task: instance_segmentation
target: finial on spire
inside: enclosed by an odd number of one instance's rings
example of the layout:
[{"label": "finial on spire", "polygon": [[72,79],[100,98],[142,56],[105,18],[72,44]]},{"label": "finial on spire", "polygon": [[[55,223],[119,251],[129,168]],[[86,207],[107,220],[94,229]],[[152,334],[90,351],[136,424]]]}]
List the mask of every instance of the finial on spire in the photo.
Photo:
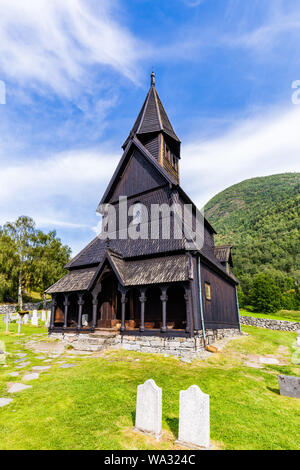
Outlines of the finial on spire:
[{"label": "finial on spire", "polygon": [[152,71],[151,76],[151,86],[154,86],[155,88],[155,75],[154,71]]}]

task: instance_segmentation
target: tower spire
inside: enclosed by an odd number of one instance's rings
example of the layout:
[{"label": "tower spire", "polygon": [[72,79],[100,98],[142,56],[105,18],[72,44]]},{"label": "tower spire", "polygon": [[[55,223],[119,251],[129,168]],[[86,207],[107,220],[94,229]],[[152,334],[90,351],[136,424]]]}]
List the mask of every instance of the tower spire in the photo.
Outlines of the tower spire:
[{"label": "tower spire", "polygon": [[151,76],[151,87],[155,87],[155,75],[154,71],[152,71]]}]

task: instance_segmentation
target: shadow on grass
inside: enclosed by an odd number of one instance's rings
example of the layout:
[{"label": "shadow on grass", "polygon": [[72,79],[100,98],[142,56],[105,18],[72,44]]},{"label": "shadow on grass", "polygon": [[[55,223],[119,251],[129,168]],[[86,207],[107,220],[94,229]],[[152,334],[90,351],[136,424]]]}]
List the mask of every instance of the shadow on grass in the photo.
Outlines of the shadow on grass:
[{"label": "shadow on grass", "polygon": [[176,438],[178,434],[179,420],[179,419],[175,417],[173,418],[166,418],[166,421],[168,425],[170,430],[173,434],[175,438]]},{"label": "shadow on grass", "polygon": [[133,426],[135,426],[135,422],[136,412],[134,411],[132,412],[131,413],[132,422]]},{"label": "shadow on grass", "polygon": [[279,389],[271,388],[272,387],[267,387],[268,390],[278,395],[280,395],[280,393]]}]

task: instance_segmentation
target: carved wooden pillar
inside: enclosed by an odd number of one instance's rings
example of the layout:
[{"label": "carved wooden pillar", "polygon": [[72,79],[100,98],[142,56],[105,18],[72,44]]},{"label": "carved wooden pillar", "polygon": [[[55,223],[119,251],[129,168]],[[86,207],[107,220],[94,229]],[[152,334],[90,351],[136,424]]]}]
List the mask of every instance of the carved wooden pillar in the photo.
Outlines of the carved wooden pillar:
[{"label": "carved wooden pillar", "polygon": [[65,294],[64,297],[64,324],[63,328],[66,329],[67,327],[68,310],[69,305],[70,307],[70,302],[68,301],[69,297],[69,294]]},{"label": "carved wooden pillar", "polygon": [[139,327],[140,332],[144,332],[145,328],[145,324],[144,326],[145,320],[145,303],[147,299],[145,293],[145,289],[141,289],[141,295],[139,298],[139,299],[141,303],[141,320],[140,329]]},{"label": "carved wooden pillar", "polygon": [[185,287],[185,293],[184,297],[186,302],[186,320],[187,324],[186,328],[186,332],[191,334],[192,337],[193,335],[193,331],[191,317],[191,307],[190,296],[191,294],[190,289]]},{"label": "carved wooden pillar", "polygon": [[168,296],[167,295],[167,288],[165,287],[161,288],[162,294],[160,297],[161,302],[162,300],[162,325],[161,332],[166,332],[167,330],[166,312]]},{"label": "carved wooden pillar", "polygon": [[92,300],[93,306],[93,310],[92,327],[92,331],[94,331],[96,327],[97,323],[97,315],[98,299],[98,295],[96,294],[97,295],[93,295],[93,302]]},{"label": "carved wooden pillar", "polygon": [[56,300],[56,296],[54,293],[52,296],[51,312],[50,323],[50,330],[52,330],[54,329],[54,325],[55,311],[57,303]]},{"label": "carved wooden pillar", "polygon": [[125,322],[126,304],[127,300],[126,296],[127,292],[126,290],[122,291],[121,292],[121,302],[122,306],[121,317],[121,326],[120,331],[123,332],[124,332],[126,328],[125,326]]},{"label": "carved wooden pillar", "polygon": [[78,296],[78,304],[79,308],[78,313],[78,319],[77,330],[79,331],[81,329],[82,325],[82,312],[84,303],[83,296],[84,295],[83,293],[79,293]]}]

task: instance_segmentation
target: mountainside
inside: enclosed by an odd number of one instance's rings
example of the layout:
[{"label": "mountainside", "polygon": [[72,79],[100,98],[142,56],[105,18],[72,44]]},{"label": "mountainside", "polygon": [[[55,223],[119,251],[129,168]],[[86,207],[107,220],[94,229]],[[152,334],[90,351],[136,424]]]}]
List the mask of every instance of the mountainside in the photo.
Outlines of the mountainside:
[{"label": "mountainside", "polygon": [[253,178],[232,186],[218,194],[208,202],[205,208],[205,215],[218,233],[215,239],[217,244],[234,244],[233,252],[234,272],[241,279],[243,288],[247,289],[250,278],[257,272],[267,271],[282,279],[288,289],[292,287],[291,283],[285,282],[284,278],[290,277],[295,283],[300,282],[300,173],[288,173],[264,177]]}]

